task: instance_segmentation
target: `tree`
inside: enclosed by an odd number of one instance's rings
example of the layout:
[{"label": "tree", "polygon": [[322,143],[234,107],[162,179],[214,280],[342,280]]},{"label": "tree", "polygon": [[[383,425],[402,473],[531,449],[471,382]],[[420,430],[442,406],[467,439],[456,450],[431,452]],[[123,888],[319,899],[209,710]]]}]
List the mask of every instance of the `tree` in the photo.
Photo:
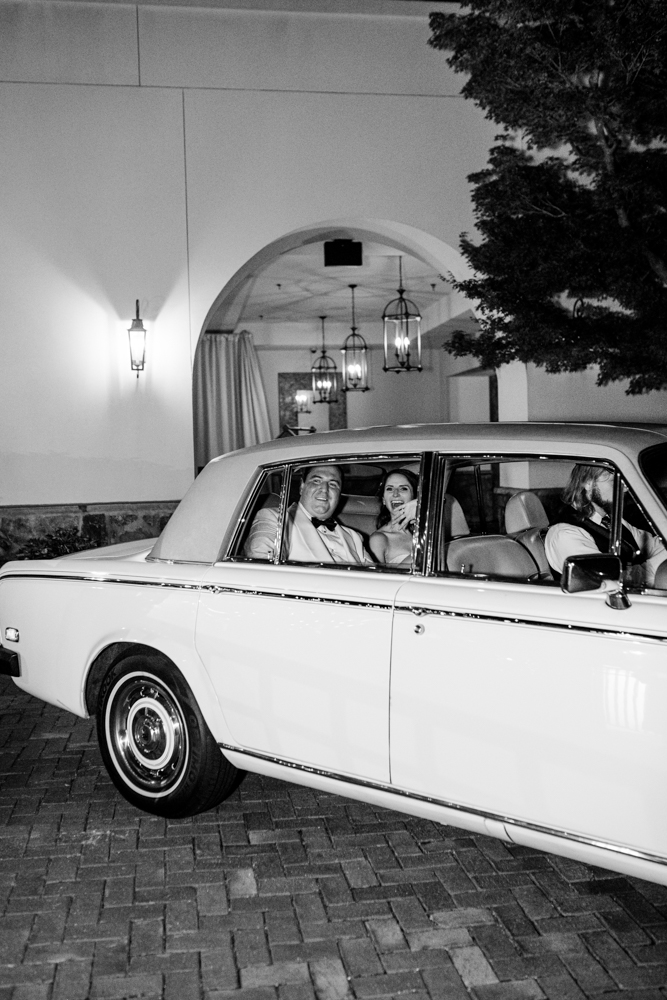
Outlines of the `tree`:
[{"label": "tree", "polygon": [[598,384],[629,378],[629,393],[634,394],[667,387],[667,12],[665,0],[468,0],[463,14],[432,13],[430,46],[450,53],[447,64],[468,77],[461,93],[484,109],[488,118],[504,127],[491,151],[487,168],[470,176],[479,243],[462,233],[461,248],[476,276],[457,285],[469,297],[480,302],[481,334],[476,338],[457,333],[449,350],[458,355],[471,354],[491,368],[513,360],[537,363],[552,372],[581,370],[592,364],[600,365]]}]

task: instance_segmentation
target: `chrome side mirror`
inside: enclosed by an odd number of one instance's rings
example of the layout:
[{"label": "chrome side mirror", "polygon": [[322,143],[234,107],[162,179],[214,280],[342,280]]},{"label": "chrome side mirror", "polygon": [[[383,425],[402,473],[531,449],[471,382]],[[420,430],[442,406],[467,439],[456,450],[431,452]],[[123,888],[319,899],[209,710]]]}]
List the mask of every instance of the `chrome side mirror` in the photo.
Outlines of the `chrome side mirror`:
[{"label": "chrome side mirror", "polygon": [[607,605],[617,610],[625,610],[631,606],[622,586],[622,561],[616,556],[600,553],[570,556],[565,560],[561,578],[561,589],[566,593],[577,593],[602,589],[607,593]]}]

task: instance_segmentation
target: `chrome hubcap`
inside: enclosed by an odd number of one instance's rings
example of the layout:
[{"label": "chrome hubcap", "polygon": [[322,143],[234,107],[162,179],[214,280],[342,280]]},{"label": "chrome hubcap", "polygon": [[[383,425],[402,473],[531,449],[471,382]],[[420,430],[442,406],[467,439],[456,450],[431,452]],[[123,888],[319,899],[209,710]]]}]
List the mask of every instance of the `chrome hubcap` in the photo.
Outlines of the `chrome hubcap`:
[{"label": "chrome hubcap", "polygon": [[108,698],[105,717],[107,744],[115,767],[129,787],[145,796],[159,798],[173,792],[183,778],[188,757],[188,736],[184,718],[177,700],[163,681],[153,675],[143,672],[127,674],[117,681]]}]

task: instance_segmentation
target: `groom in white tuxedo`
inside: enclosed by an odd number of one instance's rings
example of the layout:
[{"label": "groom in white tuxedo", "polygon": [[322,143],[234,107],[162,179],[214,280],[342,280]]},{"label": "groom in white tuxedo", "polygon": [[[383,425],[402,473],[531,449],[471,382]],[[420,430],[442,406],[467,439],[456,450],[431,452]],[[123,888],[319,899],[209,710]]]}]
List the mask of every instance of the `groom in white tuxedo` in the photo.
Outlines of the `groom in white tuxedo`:
[{"label": "groom in white tuxedo", "polygon": [[[289,508],[285,530],[287,542],[288,560],[293,561],[357,564],[372,563],[372,559],[365,551],[361,535],[356,531],[342,524],[335,518],[334,513],[339,504],[342,486],[342,473],[334,464],[309,467],[301,484],[299,502]],[[257,513],[250,530],[244,553],[247,557],[272,561],[275,553],[279,512],[273,508],[264,508]]]}]

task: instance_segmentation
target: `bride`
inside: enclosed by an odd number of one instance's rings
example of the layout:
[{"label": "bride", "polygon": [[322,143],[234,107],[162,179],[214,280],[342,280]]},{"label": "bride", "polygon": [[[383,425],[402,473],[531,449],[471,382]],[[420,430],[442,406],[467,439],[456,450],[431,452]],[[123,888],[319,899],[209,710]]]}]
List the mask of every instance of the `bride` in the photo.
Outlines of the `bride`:
[{"label": "bride", "polygon": [[416,511],[416,498],[418,486],[418,477],[408,469],[397,469],[384,474],[380,484],[379,493],[382,505],[377,524],[377,530],[370,536],[369,543],[371,551],[378,562],[388,564],[410,564],[412,557],[412,534]]}]

